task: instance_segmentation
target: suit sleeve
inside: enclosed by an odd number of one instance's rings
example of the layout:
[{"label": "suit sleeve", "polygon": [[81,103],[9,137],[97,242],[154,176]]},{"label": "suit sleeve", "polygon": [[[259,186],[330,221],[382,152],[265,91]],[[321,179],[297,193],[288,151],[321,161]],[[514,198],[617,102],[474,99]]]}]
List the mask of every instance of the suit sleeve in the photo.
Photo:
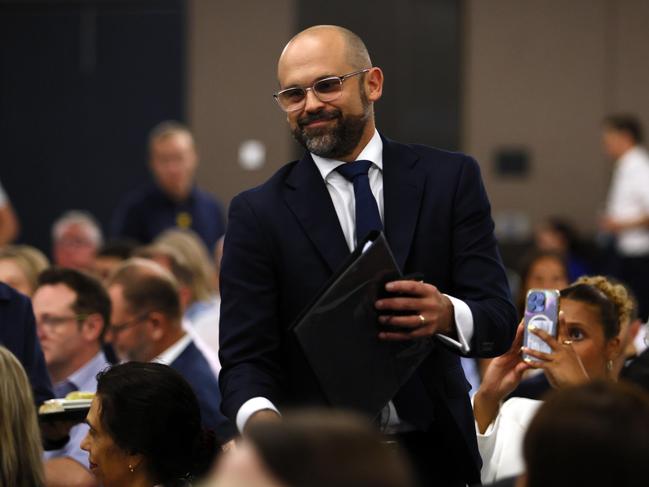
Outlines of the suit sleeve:
[{"label": "suit sleeve", "polygon": [[275,404],[281,403],[283,380],[280,347],[280,332],[278,320],[278,295],[277,272],[273,257],[272,243],[263,230],[263,222],[243,194],[233,199],[230,208],[220,278],[222,297],[220,331],[220,345],[219,354],[222,367],[219,377],[220,388],[222,393],[222,411],[234,421],[240,406],[253,397],[263,397]]},{"label": "suit sleeve", "polygon": [[23,310],[21,323],[16,323],[15,326],[22,326],[24,331],[24,347],[21,359],[26,372],[33,388],[35,403],[40,406],[44,401],[54,397],[50,378],[46,368],[44,356],[36,332],[35,320],[30,301],[26,297],[22,303]]},{"label": "suit sleeve", "polygon": [[460,298],[469,306],[474,319],[474,331],[471,343],[471,356],[487,357],[499,355],[508,350],[515,334],[517,320],[515,307],[512,303],[506,275],[498,250],[494,232],[494,224],[491,217],[490,206],[477,162],[466,156],[460,175],[454,198],[452,238],[453,254],[453,296]]}]

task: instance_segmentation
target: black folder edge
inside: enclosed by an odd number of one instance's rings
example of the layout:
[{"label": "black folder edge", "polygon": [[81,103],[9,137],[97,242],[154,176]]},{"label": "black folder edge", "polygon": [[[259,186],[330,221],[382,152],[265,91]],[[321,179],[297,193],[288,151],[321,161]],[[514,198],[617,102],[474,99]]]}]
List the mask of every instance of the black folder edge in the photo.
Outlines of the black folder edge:
[{"label": "black folder edge", "polygon": [[[357,247],[319,291],[311,302],[304,309],[289,328],[294,332],[299,343],[302,344],[296,328],[304,319],[316,306],[327,292],[334,286],[363,253],[371,248],[367,245],[370,241],[372,246],[381,240],[384,240],[385,248],[394,265],[395,272],[386,274],[385,279],[385,283],[404,277],[382,232],[373,231],[363,240],[362,244]],[[317,365],[313,364],[311,358],[307,355],[305,350],[303,350],[308,361],[319,382],[320,380],[316,371]],[[399,352],[395,350],[395,355],[408,356],[408,352]],[[381,411],[374,411],[374,420],[379,415]],[[430,349],[422,343],[417,348],[425,347]],[[328,396],[327,390],[322,389],[326,396]],[[400,342],[395,345],[400,346]],[[407,381],[407,377],[402,384]]]},{"label": "black folder edge", "polygon": [[[383,235],[380,231],[373,230],[366,236],[361,245],[358,245],[356,249],[347,257],[336,271],[325,283],[319,290],[311,301],[304,308],[289,327],[289,330],[295,331],[295,328],[320,300],[323,294],[339,280],[341,276],[345,274],[350,266],[363,254],[368,242],[374,244]],[[393,279],[391,275],[389,280],[396,280],[402,276],[402,272],[400,271],[393,254],[386,240],[386,248],[395,265],[396,273]]]}]

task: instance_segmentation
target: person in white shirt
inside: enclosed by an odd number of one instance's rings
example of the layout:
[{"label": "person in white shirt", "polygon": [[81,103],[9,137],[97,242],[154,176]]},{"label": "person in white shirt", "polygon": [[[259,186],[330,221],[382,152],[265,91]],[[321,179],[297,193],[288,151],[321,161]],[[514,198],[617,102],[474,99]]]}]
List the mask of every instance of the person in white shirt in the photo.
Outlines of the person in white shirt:
[{"label": "person in white shirt", "polygon": [[481,479],[484,484],[523,473],[522,445],[525,433],[542,401],[525,398],[515,397],[505,400],[520,382],[524,371],[531,368],[542,369],[553,387],[562,388],[598,379],[617,381],[619,370],[616,364],[622,353],[622,336],[626,333],[634,304],[623,285],[613,283],[601,276],[582,277],[561,292],[561,315],[557,339],[538,329],[533,331],[550,346],[552,352],[547,354],[524,348],[523,352],[536,359],[524,361],[520,350],[523,343],[523,324],[519,326],[518,332],[510,351],[492,361],[486,371],[481,385],[473,399],[474,414],[479,448],[483,463]]},{"label": "person in white shirt", "polygon": [[605,214],[600,223],[601,230],[615,236],[618,259],[616,274],[632,288],[639,302],[639,315],[645,321],[649,313],[649,155],[646,149],[641,146],[643,139],[642,127],[636,118],[628,115],[611,115],[604,121],[603,143],[606,154],[615,161],[615,165],[608,197]]}]

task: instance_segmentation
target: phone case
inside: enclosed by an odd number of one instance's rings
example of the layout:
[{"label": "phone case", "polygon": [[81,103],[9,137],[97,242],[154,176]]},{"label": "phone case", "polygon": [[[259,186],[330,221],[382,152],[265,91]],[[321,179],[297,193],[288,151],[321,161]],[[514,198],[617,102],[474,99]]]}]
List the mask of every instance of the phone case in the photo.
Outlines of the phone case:
[{"label": "phone case", "polygon": [[[529,332],[530,325],[543,330],[549,334],[556,338],[558,331],[559,301],[560,295],[559,290],[544,289],[530,289],[527,294],[524,318],[524,335],[523,346],[535,350],[546,353],[550,353],[551,349],[544,341],[534,334]],[[533,360],[539,360],[524,353],[523,358]]]}]

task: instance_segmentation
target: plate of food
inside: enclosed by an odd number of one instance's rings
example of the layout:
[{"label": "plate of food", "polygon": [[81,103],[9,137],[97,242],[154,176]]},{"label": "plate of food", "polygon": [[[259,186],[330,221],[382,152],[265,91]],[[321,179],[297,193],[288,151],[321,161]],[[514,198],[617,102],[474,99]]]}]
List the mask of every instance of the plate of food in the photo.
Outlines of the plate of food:
[{"label": "plate of food", "polygon": [[76,391],[69,394],[64,399],[51,399],[44,402],[39,408],[39,420],[44,422],[59,421],[82,421],[85,419],[90,407],[94,393]]}]

